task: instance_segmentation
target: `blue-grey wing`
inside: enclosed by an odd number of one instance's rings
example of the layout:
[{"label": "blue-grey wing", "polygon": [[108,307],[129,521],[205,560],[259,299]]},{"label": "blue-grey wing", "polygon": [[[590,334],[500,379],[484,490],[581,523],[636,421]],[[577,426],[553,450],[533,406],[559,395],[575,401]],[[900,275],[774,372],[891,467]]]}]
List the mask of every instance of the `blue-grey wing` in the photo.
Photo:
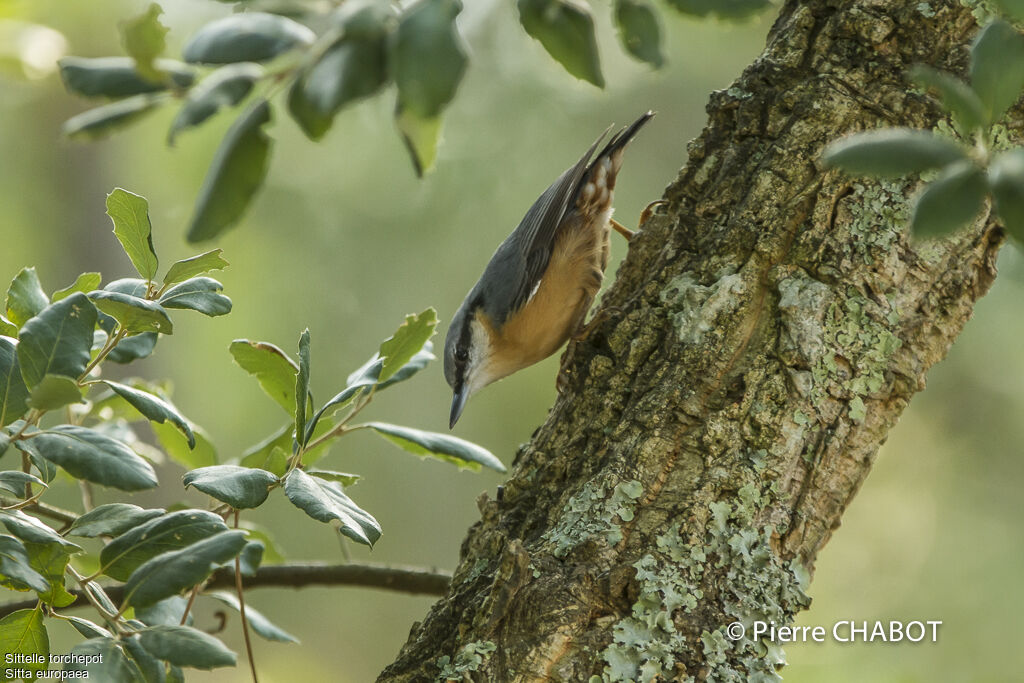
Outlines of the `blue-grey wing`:
[{"label": "blue-grey wing", "polygon": [[519,225],[509,238],[506,246],[511,250],[505,254],[509,258],[520,257],[521,273],[513,289],[513,297],[506,310],[510,313],[517,310],[527,302],[537,286],[547,267],[559,228],[567,212],[571,209],[593,152],[607,133],[607,130],[587,151],[576,164],[568,169],[555,180],[530,208]]}]

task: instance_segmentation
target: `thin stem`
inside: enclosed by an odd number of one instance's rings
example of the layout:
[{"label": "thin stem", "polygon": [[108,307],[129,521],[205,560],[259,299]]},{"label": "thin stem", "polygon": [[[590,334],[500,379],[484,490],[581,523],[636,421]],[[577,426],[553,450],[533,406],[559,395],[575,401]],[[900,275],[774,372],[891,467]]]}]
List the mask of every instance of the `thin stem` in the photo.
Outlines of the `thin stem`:
[{"label": "thin stem", "polygon": [[192,590],[180,621],[180,625],[184,626],[186,622],[191,609],[200,590],[201,584],[195,586]]},{"label": "thin stem", "polygon": [[365,424],[353,427],[348,427],[347,424],[372,401],[375,392],[376,386],[375,384],[366,395],[360,400],[356,404],[339,424],[333,429],[307,445],[299,451],[297,460],[301,460],[301,455],[308,451],[312,450],[327,441],[334,438],[341,436],[347,432],[365,428]]},{"label": "thin stem", "polygon": [[66,565],[66,570],[78,583],[82,588],[82,592],[86,598],[108,623],[119,633],[123,631],[119,618],[120,614],[112,614],[106,610],[92,594],[88,589],[87,585],[91,579],[84,577],[78,573],[70,563]]},{"label": "thin stem", "polygon": [[[34,502],[26,508],[42,516],[49,518],[69,526],[79,517],[76,513],[54,506],[39,502]],[[0,497],[0,504],[6,506],[13,505],[17,505],[20,501],[15,500],[3,497]]]},{"label": "thin stem", "polygon": [[119,327],[117,331],[113,336],[109,337],[99,353],[90,362],[83,373],[79,376],[78,380],[79,386],[90,373],[117,345],[127,334],[125,329]]},{"label": "thin stem", "polygon": [[92,510],[94,506],[91,486],[88,481],[79,480],[79,484],[84,512],[88,512]]},{"label": "thin stem", "polygon": [[[253,680],[253,683],[258,683],[257,673],[254,658],[254,652],[251,642],[248,623],[245,606],[244,593],[242,582],[240,560],[237,555],[234,560],[235,576],[235,586],[239,603],[239,609],[247,655]],[[234,509],[234,526],[237,530],[239,526],[239,511]]]}]

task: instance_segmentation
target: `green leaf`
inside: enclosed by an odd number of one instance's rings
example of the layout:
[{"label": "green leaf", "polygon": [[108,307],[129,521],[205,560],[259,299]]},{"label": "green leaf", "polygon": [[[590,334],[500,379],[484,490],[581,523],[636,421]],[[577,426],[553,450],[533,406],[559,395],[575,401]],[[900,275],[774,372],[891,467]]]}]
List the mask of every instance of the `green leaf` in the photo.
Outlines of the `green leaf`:
[{"label": "green leaf", "polygon": [[[131,662],[139,671],[138,679],[143,683],[167,683],[167,665],[150,654],[140,643],[138,637],[120,638],[122,646],[129,657]],[[138,620],[131,620],[128,622],[134,626],[143,626]]]},{"label": "green leaf", "polygon": [[134,667],[117,641],[111,638],[91,638],[71,648],[70,654],[79,656],[63,666],[65,671],[87,672],[87,679],[107,683],[140,683],[139,671]]},{"label": "green leaf", "polygon": [[146,299],[148,292],[148,281],[137,278],[122,278],[113,281],[104,286],[102,290],[125,294],[138,298]]},{"label": "green leaf", "polygon": [[28,455],[31,463],[39,473],[39,476],[48,484],[57,476],[57,466],[42,457],[34,447],[26,440],[14,442],[15,447],[19,450]]},{"label": "green leaf", "polygon": [[[282,642],[299,643],[298,639],[275,625],[261,613],[251,606],[247,601],[245,608],[246,618],[249,625],[256,634],[268,640]],[[219,601],[235,610],[240,612],[240,604],[236,595],[221,591],[215,591],[205,595]]]},{"label": "green leaf", "polygon": [[166,35],[169,29],[160,22],[159,17],[163,12],[158,4],[152,3],[144,14],[120,23],[122,42],[126,51],[135,61],[136,70],[147,80],[160,81],[164,76],[154,62],[166,50]]},{"label": "green leaf", "polygon": [[62,79],[67,89],[72,92],[87,97],[98,97],[119,98],[158,92],[167,89],[169,83],[180,89],[187,89],[193,84],[195,77],[194,72],[183,63],[171,60],[159,59],[154,62],[155,67],[164,75],[159,81],[146,80],[137,72],[134,59],[124,57],[88,58],[74,57],[65,57],[58,62]]},{"label": "green leaf", "polygon": [[331,127],[333,120],[332,116],[321,114],[312,104],[305,94],[301,75],[293,80],[288,93],[288,110],[292,118],[307,137],[314,141],[320,140]]},{"label": "green leaf", "polygon": [[0,427],[5,426],[20,418],[28,409],[29,391],[23,379],[17,351],[17,341],[4,337],[0,337]]},{"label": "green leaf", "polygon": [[100,139],[136,121],[154,109],[160,102],[149,95],[139,95],[88,110],[65,121],[61,128],[61,134],[72,139],[94,140]]},{"label": "green leaf", "polygon": [[[257,81],[263,77],[264,71],[260,65],[249,62],[225,65],[216,70],[190,91],[184,103],[173,121],[169,134],[169,142],[173,144],[175,137],[180,131],[200,125],[215,114],[222,108],[236,105],[248,95]],[[200,274],[207,271],[200,271],[193,274]]]},{"label": "green leaf", "polygon": [[151,465],[126,445],[94,430],[74,425],[61,425],[34,434],[23,442],[23,446],[39,456],[61,467],[76,478],[127,491],[141,490],[156,487],[158,481]]},{"label": "green leaf", "polygon": [[436,310],[431,307],[417,315],[407,315],[405,321],[394,334],[382,343],[379,349],[379,355],[384,361],[377,381],[384,382],[396,373],[403,367],[422,349],[424,345],[435,333],[438,320]]},{"label": "green leaf", "polygon": [[256,508],[267,499],[271,487],[279,480],[273,473],[257,468],[250,468],[231,465],[220,465],[198,469],[186,473],[183,478],[185,488],[191,486],[236,509]]},{"label": "green leaf", "polygon": [[639,60],[660,68],[665,63],[661,48],[661,29],[657,14],[647,0],[615,0],[615,21],[617,25],[620,39],[626,51]]},{"label": "green leaf", "polygon": [[770,0],[669,0],[669,4],[682,13],[698,16],[706,16],[712,14],[724,19],[739,19],[747,17],[759,12],[771,6]]},{"label": "green leaf", "polygon": [[44,576],[31,567],[27,550],[22,542],[13,536],[0,535],[0,578],[5,579],[5,585],[12,585],[19,590],[31,589],[40,592],[46,592],[50,588],[49,583]]},{"label": "green leaf", "polygon": [[[421,350],[387,380],[378,384],[376,391],[380,391],[399,382],[407,380],[425,367],[430,362],[437,359],[433,353],[433,344],[427,340]],[[347,383],[351,385],[378,381],[383,361],[378,353],[347,378]]]},{"label": "green leaf", "polygon": [[298,349],[299,368],[295,378],[295,438],[305,445],[305,426],[307,414],[307,406],[310,396],[309,391],[310,369],[310,335],[307,327],[300,337]]},{"label": "green leaf", "polygon": [[528,34],[540,42],[550,55],[560,63],[572,75],[579,79],[587,81],[600,88],[604,88],[604,79],[601,70],[593,19],[588,6],[568,0],[518,0],[520,22]]},{"label": "green leaf", "polygon": [[381,535],[380,525],[371,515],[360,508],[345,494],[337,483],[320,480],[308,475],[300,469],[290,471],[284,482],[285,493],[291,502],[314,519],[338,526],[340,532],[355,541],[372,547]]},{"label": "green leaf", "polygon": [[428,455],[463,468],[479,471],[481,465],[504,473],[507,469],[492,453],[473,443],[448,435],[423,431],[406,427],[376,422],[364,424],[410,453],[423,456]]},{"label": "green leaf", "polygon": [[262,127],[271,120],[270,107],[265,99],[260,99],[238,118],[225,135],[217,151],[199,194],[195,211],[188,232],[188,241],[196,242],[212,239],[237,222],[264,181],[271,142]]},{"label": "green leaf", "polygon": [[20,510],[10,510],[0,511],[0,523],[4,524],[10,533],[24,542],[36,544],[55,544],[67,552],[76,552],[82,550],[81,547],[64,539],[52,529],[37,519],[24,513]]},{"label": "green leaf", "polygon": [[990,124],[999,121],[1010,106],[1018,100],[1024,85],[1024,37],[1014,28],[1005,22],[997,19],[990,22],[980,31],[971,49],[970,79],[972,87],[985,107]]},{"label": "green leaf", "polygon": [[6,303],[6,311],[10,321],[19,327],[39,313],[50,303],[41,285],[34,267],[22,269],[14,279],[8,289]]},{"label": "green leaf", "polygon": [[[265,547],[263,542],[254,540],[247,542],[241,553],[239,554],[238,559],[240,574],[245,577],[250,577],[255,576],[260,565]],[[221,566],[234,570],[234,561],[230,560]]]},{"label": "green leaf", "polygon": [[850,135],[830,144],[822,155],[826,166],[837,167],[850,174],[892,178],[944,167],[952,163],[966,158],[963,148],[948,139],[927,131],[904,128],[888,128]]},{"label": "green leaf", "polygon": [[181,592],[202,582],[208,577],[215,565],[228,561],[238,555],[246,544],[245,532],[239,531],[225,531],[178,550],[165,553],[149,560],[137,568],[126,581],[124,604],[139,607],[144,607]]},{"label": "green leaf", "polygon": [[186,438],[190,449],[194,448],[196,444],[195,436],[188,422],[175,406],[154,395],[126,385],[104,379],[105,384],[129,403],[144,416],[153,422],[162,423],[168,421],[179,429]]},{"label": "green leaf", "polygon": [[48,306],[36,316],[25,323],[20,331],[17,352],[24,381],[29,388],[33,388],[48,374],[77,378],[83,374],[90,359],[90,352],[97,316],[96,309],[87,297],[79,292]]},{"label": "green leaf", "polygon": [[988,115],[984,106],[974,91],[967,84],[947,73],[933,69],[924,65],[916,65],[910,71],[911,80],[923,87],[938,92],[940,103],[952,114],[962,133],[969,134],[986,126]]},{"label": "green leaf", "polygon": [[86,592],[92,597],[95,602],[108,612],[115,615],[119,610],[114,606],[113,602],[102,587],[97,582],[87,582],[85,586]]},{"label": "green leaf", "polygon": [[[49,658],[50,648],[48,636],[43,620],[42,608],[17,610],[0,619],[0,650],[5,656],[3,663],[6,671],[0,670],[3,681],[12,680],[11,669],[12,660],[7,656],[20,655],[24,658],[16,668],[38,672],[45,671],[48,667],[46,662]],[[41,657],[43,662],[31,661]]]},{"label": "green leaf", "polygon": [[106,202],[107,214],[112,220],[114,227],[113,231],[138,273],[148,281],[154,280],[159,264],[152,240],[152,227],[148,211],[148,203],[146,199],[121,188],[115,188],[107,197]]},{"label": "green leaf", "polygon": [[[138,619],[148,626],[163,625],[180,625],[186,609],[189,605],[189,601],[182,596],[172,596],[145,608],[139,608],[134,611]],[[186,618],[186,625],[192,625],[193,621],[191,611]]]},{"label": "green leaf", "polygon": [[131,334],[136,334],[146,332],[157,332],[167,334],[173,333],[173,323],[161,304],[127,294],[102,290],[96,290],[88,294],[96,308],[115,319],[126,330]]},{"label": "green leaf", "polygon": [[277,15],[259,12],[244,12],[209,22],[193,35],[183,48],[183,58],[189,63],[222,64],[241,62],[261,62],[269,60],[291,49],[311,45],[317,36],[307,27],[293,20]]},{"label": "green leaf", "polygon": [[[1009,233],[1019,241],[1024,241],[1024,150],[1018,148],[1000,155],[994,159],[988,170],[988,182],[995,199],[995,207],[999,217]],[[2,387],[2,377],[0,377],[0,387]]]},{"label": "green leaf", "polygon": [[332,471],[320,470],[304,470],[309,475],[327,481],[331,481],[339,483],[343,487],[348,487],[354,485],[361,478],[360,475]]},{"label": "green leaf", "polygon": [[177,428],[168,423],[151,423],[151,427],[161,446],[171,458],[187,469],[191,469],[216,464],[218,460],[216,450],[203,429],[194,423],[187,422],[195,438],[195,446],[191,447],[183,433]]},{"label": "green leaf", "polygon": [[48,374],[32,389],[29,399],[29,405],[33,408],[43,411],[54,410],[72,404],[81,403],[83,398],[80,388],[74,378],[58,375]]},{"label": "green leaf", "polygon": [[25,485],[29,483],[45,487],[47,486],[41,479],[29,473],[13,470],[0,472],[0,489],[5,490],[20,498],[24,497],[25,491]]},{"label": "green leaf", "polygon": [[1024,22],[1024,0],[994,0],[994,3],[998,9],[999,13],[1017,22]]},{"label": "green leaf", "polygon": [[157,517],[162,516],[166,511],[162,509],[144,509],[136,505],[124,503],[111,503],[98,506],[77,518],[66,533],[75,536],[91,538],[101,536],[118,536]]},{"label": "green leaf", "polygon": [[199,630],[186,626],[161,625],[149,627],[139,632],[137,637],[141,645],[157,659],[164,660],[176,665],[202,669],[211,669],[219,667],[236,665],[236,656],[217,639]]},{"label": "green leaf", "polygon": [[222,249],[216,248],[193,257],[175,262],[169,269],[163,279],[164,286],[172,285],[206,273],[215,270],[222,270],[230,264],[221,256]]},{"label": "green leaf", "polygon": [[301,72],[293,84],[289,94],[289,108],[293,117],[310,139],[318,140],[329,129],[334,115],[344,106],[375,94],[389,81],[387,66],[387,35],[394,18],[390,7],[386,3],[372,2],[347,2],[338,9],[334,22],[341,32],[341,38],[331,45],[317,61]]},{"label": "green leaf", "polygon": [[[427,341],[417,353],[388,379],[380,383],[378,381],[384,362],[379,353],[375,355],[361,367],[347,377],[347,387],[330,399],[314,416],[307,424],[305,441],[309,442],[320,424],[320,420],[326,415],[330,415],[348,403],[368,387],[376,385],[376,391],[380,391],[394,384],[405,380],[418,372],[434,359],[431,342]],[[307,453],[303,460],[307,465],[312,462]]]},{"label": "green leaf", "polygon": [[295,383],[299,367],[283,350],[271,343],[240,339],[232,342],[229,350],[235,362],[243,369],[256,378],[264,392],[284,408],[288,415],[293,415],[295,406]]},{"label": "green leaf", "polygon": [[260,468],[271,472],[278,476],[283,476],[287,468],[288,455],[291,450],[294,424],[290,422],[265,440],[251,447],[244,452],[239,464],[244,467]]},{"label": "green leaf", "polygon": [[107,356],[107,360],[121,364],[126,364],[138,359],[148,357],[153,352],[159,335],[154,332],[146,332],[123,339]]},{"label": "green leaf", "polygon": [[87,638],[112,638],[111,632],[86,619],[70,615],[63,615],[81,635]]},{"label": "green leaf", "polygon": [[39,594],[40,599],[47,604],[56,607],[65,607],[75,602],[75,596],[68,592],[65,585],[65,573],[70,556],[66,550],[56,543],[39,544],[35,543],[26,543],[26,547],[32,567],[47,579],[49,586],[47,590]]},{"label": "green leaf", "polygon": [[222,283],[208,277],[194,277],[172,287],[159,299],[159,303],[166,308],[194,310],[208,316],[213,317],[228,314],[233,306],[230,297],[217,293],[223,289]]},{"label": "green leaf", "polygon": [[221,517],[205,510],[188,509],[176,511],[148,521],[119,535],[103,548],[99,555],[104,574],[123,582],[138,568],[150,559],[191,546],[196,543],[226,531],[227,527]]},{"label": "green leaf", "polygon": [[915,237],[929,238],[942,236],[970,222],[981,210],[986,191],[985,174],[969,160],[950,166],[935,181],[926,186],[916,200],[911,221],[911,230]]},{"label": "green leaf", "polygon": [[398,26],[391,36],[389,48],[389,62],[399,94],[400,109],[412,111],[419,120],[435,119],[453,98],[466,69],[467,56],[456,27],[456,18],[462,8],[461,0],[420,0],[404,10]]},{"label": "green leaf", "polygon": [[440,116],[424,117],[405,107],[399,102],[395,117],[396,126],[411,157],[417,176],[422,177],[433,169],[436,161],[438,143],[440,135],[442,121]]},{"label": "green leaf", "polygon": [[17,338],[18,326],[11,321],[2,313],[0,313],[0,336],[8,336],[13,338]]},{"label": "green leaf", "polygon": [[87,293],[100,287],[102,279],[101,274],[97,272],[87,272],[79,275],[76,279],[74,283],[67,287],[53,293],[52,298],[53,303],[59,301],[76,292]]}]

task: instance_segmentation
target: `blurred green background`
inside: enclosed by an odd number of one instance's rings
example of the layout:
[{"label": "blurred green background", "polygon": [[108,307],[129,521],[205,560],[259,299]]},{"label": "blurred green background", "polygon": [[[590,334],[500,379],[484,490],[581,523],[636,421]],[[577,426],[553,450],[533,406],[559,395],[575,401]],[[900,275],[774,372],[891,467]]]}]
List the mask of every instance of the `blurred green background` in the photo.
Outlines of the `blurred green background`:
[{"label": "blurred green background", "polygon": [[[285,421],[277,406],[229,359],[227,344],[239,336],[270,341],[292,352],[303,327],[312,330],[314,396],[331,396],[408,313],[436,305],[444,326],[491,254],[539,193],[611,123],[625,124],[650,107],[660,113],[631,146],[617,190],[618,217],[627,224],[673,179],[685,157],[685,145],[702,128],[708,92],[725,87],[759,53],[772,16],[739,25],[686,19],[664,10],[668,67],[657,73],[623,55],[610,24],[608,1],[593,2],[608,87],[603,93],[570,77],[518,28],[512,2],[473,0],[459,19],[473,61],[446,119],[444,141],[434,175],[418,181],[392,125],[393,92],[343,112],[322,144],[309,143],[281,111],[270,132],[276,140],[267,185],[241,225],[219,242],[232,266],[219,276],[235,305],[232,315],[212,320],[184,312],[175,315],[175,335],[162,340],[154,357],[132,368],[134,374],[173,379],[177,406],[209,432],[223,460],[231,459]],[[830,627],[837,620],[942,619],[939,644],[812,644],[788,646],[787,681],[849,681],[1018,680],[1024,653],[1016,644],[1024,600],[1024,554],[1021,439],[1024,322],[1009,311],[1024,293],[1024,262],[1009,248],[1001,257],[1002,274],[961,338],[898,425],[833,540],[819,557],[812,607],[797,623]],[[158,252],[165,264],[201,251],[185,244],[182,235],[206,168],[231,114],[180,137],[174,150],[163,142],[173,111],[163,111],[106,142],[78,145],[58,138],[59,123],[88,105],[64,92],[55,74],[28,79],[9,72],[0,81],[0,278],[9,279],[24,265],[36,265],[47,290],[66,285],[82,270],[102,270],[106,281],[132,274],[104,213],[104,195],[119,185],[149,198]],[[496,473],[466,474],[438,462],[419,460],[359,432],[337,444],[322,466],[365,475],[352,497],[380,520],[385,534],[373,552],[351,546],[353,559],[453,568],[464,531],[477,517],[475,497],[502,481]],[[376,591],[343,588],[253,591],[249,602],[302,639],[301,647],[258,641],[257,661],[263,681],[369,681],[393,658],[414,621],[424,616],[432,600]],[[506,462],[541,421],[553,399],[557,359],[551,359],[481,393],[470,403],[456,433],[490,448]],[[121,54],[116,22],[143,11],[143,1],[0,0],[0,19],[39,22],[65,34],[71,55]],[[402,388],[380,395],[368,416],[437,431],[445,430],[450,395],[437,362]],[[291,559],[342,560],[336,536],[275,496],[250,518],[273,529],[280,549]],[[171,56],[197,25],[230,9],[211,1],[165,1]],[[152,506],[203,498],[181,490],[179,467],[165,466],[160,491],[132,496],[135,503]],[[190,675],[190,681],[249,681],[245,667]],[[51,627],[52,650],[64,652],[78,639],[70,628]],[[234,650],[243,651],[236,620],[222,636]],[[67,486],[52,501],[75,506],[76,493]],[[201,607],[198,626],[213,624],[212,608]],[[615,240],[616,262],[626,245]]]}]

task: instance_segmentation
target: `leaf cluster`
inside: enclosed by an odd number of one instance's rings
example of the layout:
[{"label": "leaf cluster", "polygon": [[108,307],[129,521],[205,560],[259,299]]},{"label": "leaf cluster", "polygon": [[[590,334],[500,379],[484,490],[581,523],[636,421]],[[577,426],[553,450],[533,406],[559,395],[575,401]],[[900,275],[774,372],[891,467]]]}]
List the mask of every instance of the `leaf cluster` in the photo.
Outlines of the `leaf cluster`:
[{"label": "leaf cluster", "polygon": [[[0,459],[0,492],[0,586],[12,591],[36,593],[37,607],[16,611],[0,620],[0,647],[8,654],[49,655],[48,619],[66,620],[86,638],[70,651],[80,657],[65,667],[104,681],[181,681],[183,666],[204,669],[234,665],[237,657],[216,638],[189,625],[191,605],[214,570],[226,568],[240,577],[254,574],[265,556],[280,557],[266,532],[240,521],[240,512],[263,504],[276,488],[302,512],[356,542],[371,546],[381,537],[381,526],[345,492],[360,479],[358,475],[312,467],[339,438],[355,430],[370,430],[409,452],[475,470],[485,466],[504,472],[503,464],[486,449],[454,437],[382,422],[352,423],[378,392],[409,379],[433,359],[429,340],[438,325],[433,308],[409,317],[370,359],[349,376],[343,389],[321,405],[312,398],[309,330],[301,334],[297,361],[271,343],[238,340],[229,345],[232,357],[286,413],[288,422],[236,461],[221,464],[205,433],[173,404],[163,384],[140,379],[112,380],[101,375],[105,362],[129,363],[152,353],[161,337],[174,334],[172,312],[183,309],[214,317],[229,313],[232,303],[209,273],[227,267],[219,248],[171,264],[162,275],[145,198],[117,188],[106,198],[115,236],[139,276],[104,283],[100,273],[83,273],[69,286],[47,293],[34,268],[25,268],[12,280],[0,318]],[[93,484],[129,493],[158,487],[155,465],[165,455],[140,439],[132,425],[147,421],[165,454],[187,469],[182,483],[211,497],[211,509],[146,509],[123,501],[92,507],[83,495],[83,514],[62,513],[63,528],[54,528],[42,521],[47,513],[40,500],[62,479],[75,481],[86,493]],[[269,640],[296,640],[245,603],[239,578],[237,595],[209,595],[241,613],[243,625]],[[63,613],[75,600],[67,582],[77,583],[100,618],[95,621]],[[114,581],[120,584],[121,603],[115,604],[106,591]]]},{"label": "leaf cluster", "polygon": [[[981,29],[971,48],[969,83],[949,74],[919,64],[908,74],[913,82],[933,94],[952,118],[961,139],[955,139],[930,131],[901,128],[889,128],[855,134],[830,144],[823,154],[824,162],[852,174],[887,178],[931,173],[936,176],[925,185],[915,199],[910,228],[914,235],[929,238],[943,236],[972,222],[982,210],[987,199],[992,201],[996,213],[1011,235],[1024,242],[1024,147],[998,152],[994,150],[994,127],[1024,92],[1024,36],[1007,21],[994,19]],[[1016,21],[1024,21],[1024,6],[1005,0],[1000,5],[1001,10]]]},{"label": "leaf cluster", "polygon": [[[420,0],[403,4],[377,0],[347,0],[323,11],[299,0],[285,0],[257,12],[248,0],[236,0],[238,12],[205,24],[185,42],[181,61],[164,58],[167,29],[160,23],[161,7],[152,3],[144,14],[121,23],[122,43],[128,56],[95,58],[67,57],[59,63],[66,89],[84,97],[111,100],[66,121],[63,133],[74,138],[97,140],[161,107],[179,104],[167,137],[172,145],[180,134],[213,118],[219,111],[247,103],[223,137],[202,186],[188,230],[191,242],[210,240],[237,223],[264,182],[273,143],[267,129],[280,105],[310,140],[319,140],[329,131],[338,112],[394,86],[396,127],[409,151],[415,171],[421,176],[435,165],[443,114],[457,93],[470,59],[457,23],[463,0]],[[573,76],[599,87],[605,86],[591,8],[582,0],[517,0],[522,28]],[[657,68],[664,64],[660,18],[649,0],[614,0],[613,17],[623,48],[632,56]],[[669,5],[683,13],[736,18],[767,8],[769,0],[731,0],[725,3],[672,0]],[[274,104],[279,93],[284,103]]]}]

